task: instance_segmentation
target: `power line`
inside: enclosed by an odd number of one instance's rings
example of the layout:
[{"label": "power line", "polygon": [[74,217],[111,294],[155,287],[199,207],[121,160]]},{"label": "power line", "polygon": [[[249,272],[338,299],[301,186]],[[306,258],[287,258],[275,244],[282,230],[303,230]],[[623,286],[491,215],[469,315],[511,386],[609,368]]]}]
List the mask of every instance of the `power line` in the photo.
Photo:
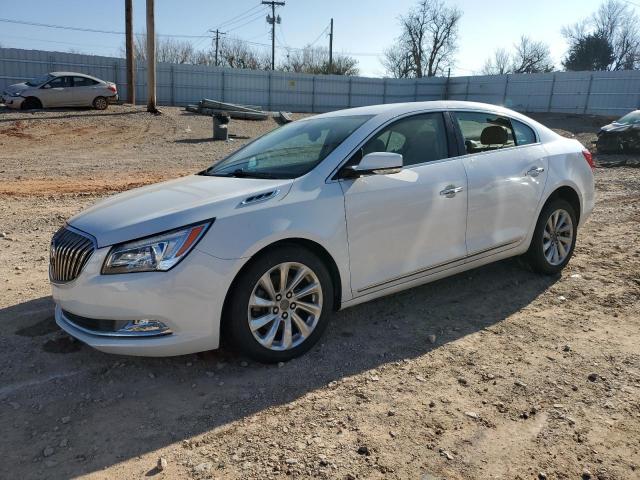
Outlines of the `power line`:
[{"label": "power line", "polygon": [[326,32],[329,27],[330,26],[326,26],[324,29],[313,42],[310,43],[309,46],[312,46],[316,44]]},{"label": "power line", "polygon": [[[0,18],[0,22],[24,25],[48,28],[86,32],[93,33],[125,35],[125,32],[121,31],[95,29],[76,27],[65,26],[61,25],[32,22],[12,19]],[[210,37],[203,35],[191,35],[169,34],[157,34],[157,36],[179,38],[195,38]]]},{"label": "power line", "polygon": [[221,28],[227,26],[227,27],[232,24],[242,20],[242,19],[247,17],[253,15],[252,11],[261,8],[263,5],[259,4],[235,16],[228,20],[218,24],[216,28],[220,29]]},{"label": "power line", "polygon": [[247,19],[247,21],[243,23],[228,29],[227,31],[233,31],[243,27],[258,20],[262,19],[263,15],[264,15],[264,11],[260,11],[255,13],[257,13],[258,14]]},{"label": "power line", "polygon": [[[125,35],[124,31],[106,30],[94,29],[59,25],[25,21],[12,19],[0,18],[0,22],[24,25],[39,27],[78,31],[94,33]],[[155,34],[160,37],[177,38],[209,39],[214,38],[210,35],[192,35],[170,34]],[[378,56],[384,54],[381,52],[342,52],[343,54],[353,56]],[[238,38],[236,39],[249,44],[264,47],[269,47],[272,45],[249,41]],[[304,51],[305,47],[278,46],[277,48],[288,50]],[[317,39],[312,43],[316,43],[326,31],[328,27],[325,27]],[[233,28],[228,31],[237,29]],[[87,45],[85,44],[77,44],[80,45]]]}]

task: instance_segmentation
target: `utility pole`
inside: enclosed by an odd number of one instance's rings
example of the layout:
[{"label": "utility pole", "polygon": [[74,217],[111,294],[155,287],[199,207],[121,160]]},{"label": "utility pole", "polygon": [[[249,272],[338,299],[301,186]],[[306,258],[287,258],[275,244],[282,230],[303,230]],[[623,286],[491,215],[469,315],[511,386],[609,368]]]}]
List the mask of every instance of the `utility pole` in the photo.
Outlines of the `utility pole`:
[{"label": "utility pole", "polygon": [[132,0],[125,0],[126,46],[126,59],[127,81],[127,102],[135,106],[136,89],[135,82],[135,57],[133,35],[133,28],[132,23],[133,23]]},{"label": "utility pole", "polygon": [[215,34],[215,61],[214,65],[217,66],[219,65],[218,61],[219,43],[219,39],[220,35],[223,35],[227,33],[225,32],[220,32],[217,28],[214,33],[213,29],[208,31]]},{"label": "utility pole", "polygon": [[332,17],[330,23],[329,44],[329,73],[330,75],[333,71],[333,19]]},{"label": "utility pole", "polygon": [[269,1],[263,0],[261,3],[264,5],[271,5],[272,14],[271,16],[267,15],[267,23],[271,24],[272,28],[272,62],[271,69],[275,71],[275,27],[276,23],[281,24],[281,19],[279,15],[276,18],[275,11],[275,6],[284,6],[286,2],[282,1]]},{"label": "utility pole", "polygon": [[146,0],[146,19],[147,69],[147,86],[148,94],[147,111],[153,113],[158,113],[156,105],[156,59],[155,36],[154,0]]}]

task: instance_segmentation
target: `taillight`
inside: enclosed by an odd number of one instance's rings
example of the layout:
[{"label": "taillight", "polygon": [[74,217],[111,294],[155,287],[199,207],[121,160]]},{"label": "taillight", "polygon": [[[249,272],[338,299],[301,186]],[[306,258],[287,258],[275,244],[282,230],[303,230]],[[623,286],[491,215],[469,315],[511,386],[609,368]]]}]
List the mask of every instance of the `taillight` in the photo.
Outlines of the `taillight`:
[{"label": "taillight", "polygon": [[111,92],[117,93],[117,89],[116,85],[112,84],[109,84],[107,88],[109,89],[107,90],[113,91]]},{"label": "taillight", "polygon": [[596,168],[593,158],[592,153],[588,150],[583,148],[582,153],[585,159],[591,168],[592,170]]}]

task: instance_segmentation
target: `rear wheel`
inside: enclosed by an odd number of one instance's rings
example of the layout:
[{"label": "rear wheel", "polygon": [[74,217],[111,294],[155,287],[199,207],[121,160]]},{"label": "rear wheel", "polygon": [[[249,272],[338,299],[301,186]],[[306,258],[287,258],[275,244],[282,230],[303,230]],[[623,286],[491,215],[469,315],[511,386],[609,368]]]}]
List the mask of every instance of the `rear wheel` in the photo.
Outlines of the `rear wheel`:
[{"label": "rear wheel", "polygon": [[34,97],[27,97],[23,102],[21,107],[25,110],[38,109],[42,109],[43,107],[41,102],[38,98]]},{"label": "rear wheel", "polygon": [[333,287],[328,270],[321,260],[311,252],[296,245],[278,247],[261,255],[241,273],[235,284],[227,307],[225,322],[231,341],[245,354],[258,361],[269,362],[285,361],[305,353],[315,344],[328,324],[333,300]]},{"label": "rear wheel", "polygon": [[108,106],[108,102],[106,98],[101,96],[94,98],[93,105],[93,107],[98,110],[105,110]]},{"label": "rear wheel", "polygon": [[544,207],[539,217],[529,249],[526,256],[531,267],[537,272],[549,275],[556,274],[562,270],[569,261],[573,253],[577,236],[577,219],[575,211],[570,203],[563,199],[558,198],[551,201]]}]

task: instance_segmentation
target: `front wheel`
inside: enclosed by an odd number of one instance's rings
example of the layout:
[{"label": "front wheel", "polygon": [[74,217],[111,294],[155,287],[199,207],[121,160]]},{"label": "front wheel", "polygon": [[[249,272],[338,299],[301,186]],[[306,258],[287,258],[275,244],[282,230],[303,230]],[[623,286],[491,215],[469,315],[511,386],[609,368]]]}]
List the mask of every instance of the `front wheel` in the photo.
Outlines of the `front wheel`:
[{"label": "front wheel", "polygon": [[38,98],[34,97],[27,97],[23,102],[21,108],[24,110],[28,110],[41,109],[44,107],[43,106],[41,102]]},{"label": "front wheel", "polygon": [[241,273],[234,286],[229,301],[225,321],[230,338],[237,348],[253,359],[269,363],[289,360],[306,352],[317,342],[328,323],[333,304],[333,285],[327,268],[315,254],[297,245],[278,247],[259,256]]},{"label": "front wheel", "polygon": [[545,205],[539,217],[529,249],[526,255],[529,263],[534,270],[540,273],[551,275],[559,273],[569,261],[573,253],[577,236],[577,219],[575,211],[570,203],[562,199],[555,199]]}]

